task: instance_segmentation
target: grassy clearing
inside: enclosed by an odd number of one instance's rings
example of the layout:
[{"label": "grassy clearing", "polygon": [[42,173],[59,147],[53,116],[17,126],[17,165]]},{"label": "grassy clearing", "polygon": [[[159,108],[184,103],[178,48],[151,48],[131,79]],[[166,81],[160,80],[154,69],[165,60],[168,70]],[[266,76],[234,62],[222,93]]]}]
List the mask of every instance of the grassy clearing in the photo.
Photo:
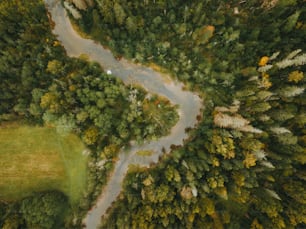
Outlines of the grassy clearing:
[{"label": "grassy clearing", "polygon": [[34,192],[54,189],[61,190],[69,196],[72,203],[77,203],[82,194],[86,184],[86,170],[87,158],[82,153],[85,147],[79,139],[74,135],[61,136],[56,133],[55,129],[50,128],[10,125],[12,126],[0,126],[0,199],[9,201],[13,200],[17,200],[26,196]]}]

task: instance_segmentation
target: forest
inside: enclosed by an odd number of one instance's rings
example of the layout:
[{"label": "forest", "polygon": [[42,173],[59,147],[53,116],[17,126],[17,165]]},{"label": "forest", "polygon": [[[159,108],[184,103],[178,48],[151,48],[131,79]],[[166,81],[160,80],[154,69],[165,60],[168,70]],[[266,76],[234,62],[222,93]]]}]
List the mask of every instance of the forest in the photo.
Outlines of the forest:
[{"label": "forest", "polygon": [[[89,158],[87,167],[87,187],[82,198],[77,203],[73,203],[68,194],[52,187],[36,190],[26,197],[22,195],[14,200],[3,198],[3,190],[0,190],[0,228],[80,228],[83,214],[87,212],[101,191],[101,186],[105,184],[108,175],[111,171],[119,149],[124,146],[128,146],[130,141],[134,140],[141,143],[146,140],[154,139],[167,134],[178,119],[176,107],[163,97],[149,93],[138,85],[124,85],[122,81],[108,74],[96,63],[88,61],[84,55],[79,58],[71,58],[67,56],[64,49],[56,38],[51,32],[53,23],[47,12],[43,1],[30,0],[26,1],[14,0],[0,1],[0,78],[0,129],[11,125],[28,126],[42,126],[56,129],[57,133],[64,136],[73,133],[78,136],[86,146],[89,153]],[[1,168],[3,170],[14,168],[14,162],[7,167]],[[0,153],[7,153],[5,143]],[[12,188],[8,182],[6,189]]]},{"label": "forest", "polygon": [[[183,146],[176,146],[155,165],[150,168],[133,167],[124,181],[124,188],[117,201],[104,219],[101,228],[204,228],[299,229],[306,228],[306,135],[305,131],[306,115],[305,111],[306,33],[306,4],[304,0],[229,0],[196,0],[192,1],[156,0],[133,1],[121,0],[70,0],[72,22],[84,33],[109,48],[118,58],[123,57],[144,65],[154,64],[168,71],[174,78],[184,82],[187,88],[200,94],[205,104],[196,129],[188,129],[189,138]],[[125,85],[119,80],[105,73],[98,64],[86,61],[86,57],[74,58],[67,57],[63,48],[51,31],[53,25],[42,1],[1,0],[0,5],[0,126],[13,122],[21,125],[46,126],[54,128],[61,134],[72,132],[79,136],[91,152],[89,156],[86,193],[77,205],[72,205],[67,194],[56,190],[46,190],[15,201],[8,201],[0,197],[0,228],[81,228],[81,218],[93,204],[112,169],[118,150],[133,140],[140,142],[166,135],[179,118],[175,108],[166,100],[155,95],[148,97],[146,91],[137,85]],[[162,112],[154,112],[157,118],[152,120],[150,111],[156,102],[163,105]],[[98,165],[103,160],[103,167]]]},{"label": "forest", "polygon": [[[118,57],[123,56],[137,62],[148,65],[154,63],[166,69],[176,78],[184,82],[186,87],[201,94],[205,105],[198,128],[189,130],[190,137],[185,145],[176,148],[158,164],[149,169],[141,168],[133,168],[125,179],[123,192],[114,206],[103,220],[102,228],[254,228],[306,228],[306,172],[305,168],[306,156],[305,126],[306,118],[305,110],[306,18],[306,4],[303,0],[217,1],[157,1],[96,0],[98,1],[71,1],[81,17],[71,19],[86,33],[112,50]],[[83,2],[85,7],[81,8],[76,2]]]}]

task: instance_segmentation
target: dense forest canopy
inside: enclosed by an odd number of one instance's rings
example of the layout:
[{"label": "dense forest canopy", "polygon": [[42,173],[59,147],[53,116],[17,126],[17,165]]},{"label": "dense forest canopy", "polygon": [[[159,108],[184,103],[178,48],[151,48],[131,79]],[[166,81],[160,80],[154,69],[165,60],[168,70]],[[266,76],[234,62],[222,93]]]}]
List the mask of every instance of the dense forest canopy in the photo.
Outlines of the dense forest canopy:
[{"label": "dense forest canopy", "polygon": [[205,107],[198,128],[190,132],[190,139],[184,147],[177,148],[156,167],[149,169],[133,169],[125,180],[124,191],[107,219],[103,220],[104,228],[120,228],[128,226],[132,228],[302,228],[306,226],[305,153],[305,117],[306,10],[305,1],[300,0],[258,1],[118,1],[101,0],[87,5],[85,10],[73,4],[82,17],[74,20],[82,30],[109,47],[115,54],[146,64],[153,62],[170,71],[172,75],[185,82],[187,87],[200,92],[204,99]]},{"label": "dense forest canopy", "polygon": [[[142,1],[112,0],[72,0],[65,3],[72,15],[71,19],[81,30],[111,49],[116,56],[122,56],[143,64],[157,64],[185,83],[187,88],[197,91],[203,98],[205,107],[197,128],[189,131],[190,137],[184,146],[177,147],[157,165],[149,169],[137,168],[131,170],[124,182],[124,191],[107,218],[103,222],[103,228],[278,228],[306,228],[306,189],[305,185],[306,139],[305,135],[306,9],[304,0],[217,1],[203,0],[186,1],[180,0],[174,1],[146,0]],[[73,217],[89,209],[112,168],[118,149],[133,139],[140,142],[167,134],[178,118],[174,108],[165,100],[156,96],[148,98],[145,90],[135,85],[126,86],[120,81],[104,73],[98,64],[81,59],[67,57],[64,50],[51,31],[52,23],[41,1],[2,0],[0,4],[0,123],[16,121],[34,125],[48,125],[56,128],[61,135],[72,131],[78,134],[91,150],[88,177],[88,189],[79,206],[71,206],[65,194],[54,190],[38,193],[13,203],[0,199],[0,227],[5,228],[72,228],[80,226],[81,220]],[[148,113],[157,101],[163,105],[163,112],[154,112],[163,123],[154,122]],[[103,168],[96,166],[103,160]]]}]

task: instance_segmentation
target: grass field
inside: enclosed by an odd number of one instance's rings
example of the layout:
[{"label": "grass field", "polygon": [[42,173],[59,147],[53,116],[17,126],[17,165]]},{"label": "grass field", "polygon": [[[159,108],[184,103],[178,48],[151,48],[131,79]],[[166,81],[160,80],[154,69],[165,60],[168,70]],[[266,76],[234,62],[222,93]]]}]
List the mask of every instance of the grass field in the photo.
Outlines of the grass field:
[{"label": "grass field", "polygon": [[20,199],[34,192],[55,189],[62,191],[70,198],[72,204],[77,202],[82,194],[86,184],[86,173],[87,157],[82,154],[85,147],[82,143],[79,138],[74,135],[61,136],[56,133],[55,129],[51,128],[11,125],[7,126],[0,126],[0,200],[4,200],[8,201]]}]

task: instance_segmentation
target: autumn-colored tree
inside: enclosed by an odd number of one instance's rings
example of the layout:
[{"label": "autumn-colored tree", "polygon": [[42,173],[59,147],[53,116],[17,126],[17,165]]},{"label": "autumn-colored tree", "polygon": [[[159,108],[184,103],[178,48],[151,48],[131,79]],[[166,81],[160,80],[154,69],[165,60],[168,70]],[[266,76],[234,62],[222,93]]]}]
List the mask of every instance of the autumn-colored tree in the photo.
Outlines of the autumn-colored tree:
[{"label": "autumn-colored tree", "polygon": [[89,127],[84,133],[83,139],[86,144],[91,145],[95,143],[98,139],[98,133],[99,133],[97,128],[93,126],[91,127]]}]

